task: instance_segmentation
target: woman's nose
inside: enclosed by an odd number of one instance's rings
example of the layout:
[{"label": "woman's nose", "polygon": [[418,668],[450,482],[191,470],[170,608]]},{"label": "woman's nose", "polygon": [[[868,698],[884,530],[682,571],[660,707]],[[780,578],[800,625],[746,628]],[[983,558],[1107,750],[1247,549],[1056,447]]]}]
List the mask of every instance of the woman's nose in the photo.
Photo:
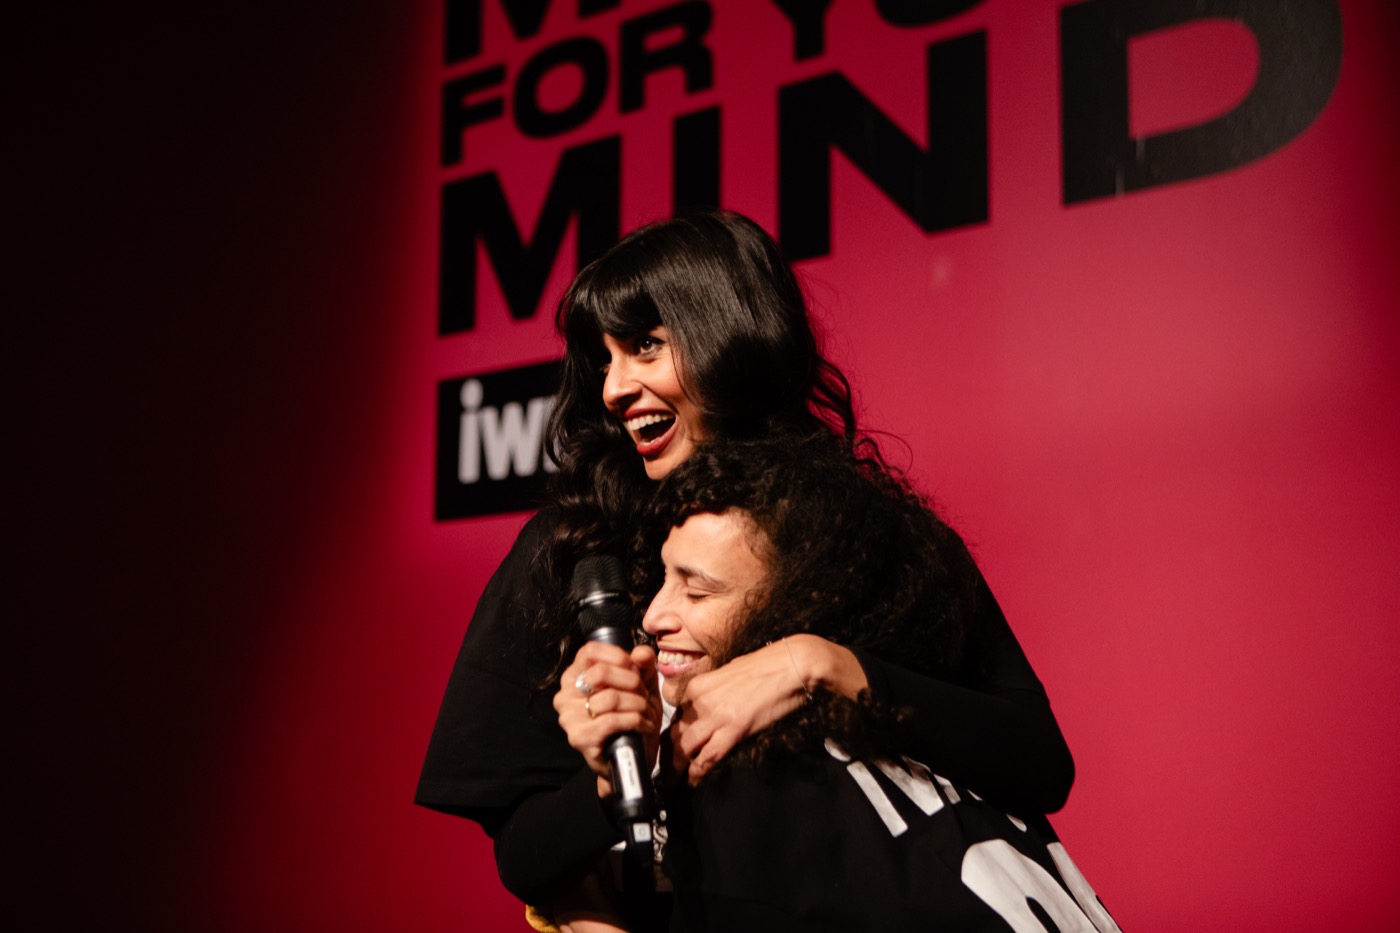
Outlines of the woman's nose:
[{"label": "woman's nose", "polygon": [[635,379],[631,361],[625,356],[619,355],[612,360],[605,375],[602,395],[605,406],[611,409],[617,409],[626,399],[637,394],[639,390]]},{"label": "woman's nose", "polygon": [[663,587],[654,598],[645,613],[642,622],[643,629],[649,634],[654,636],[677,630],[677,626],[675,614],[669,610],[670,597],[667,588]]}]

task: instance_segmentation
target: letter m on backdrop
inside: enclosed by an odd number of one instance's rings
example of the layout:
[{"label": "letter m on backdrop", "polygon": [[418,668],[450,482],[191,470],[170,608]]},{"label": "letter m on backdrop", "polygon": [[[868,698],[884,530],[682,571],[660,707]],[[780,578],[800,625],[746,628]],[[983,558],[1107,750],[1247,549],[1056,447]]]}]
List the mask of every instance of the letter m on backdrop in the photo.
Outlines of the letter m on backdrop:
[{"label": "letter m on backdrop", "polygon": [[617,241],[619,234],[620,175],[620,139],[615,136],[566,150],[560,158],[541,211],[530,235],[523,235],[508,204],[498,175],[491,171],[447,183],[442,189],[439,267],[439,332],[441,336],[473,330],[476,320],[479,250],[489,264],[499,282],[509,315],[517,321],[534,317],[571,220],[576,220],[576,261],[580,268]]}]

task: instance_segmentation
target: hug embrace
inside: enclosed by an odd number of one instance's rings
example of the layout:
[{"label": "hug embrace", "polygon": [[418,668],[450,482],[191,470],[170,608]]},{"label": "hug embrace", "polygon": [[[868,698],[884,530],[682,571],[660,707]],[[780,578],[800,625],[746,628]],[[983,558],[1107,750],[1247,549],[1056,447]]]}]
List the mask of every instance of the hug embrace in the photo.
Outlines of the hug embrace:
[{"label": "hug embrace", "polygon": [[[492,838],[502,881],[528,905],[536,928],[572,930],[1117,930],[1044,818],[1065,804],[1074,767],[1044,690],[961,540],[857,426],[848,379],[822,354],[799,282],[769,236],[746,217],[716,211],[670,219],[637,230],[580,272],[560,303],[556,321],[566,352],[548,442],[558,466],[548,500],[523,530],[478,603],[447,687],[418,785],[417,803],[478,821]],[[614,867],[623,832],[614,818],[615,779],[603,746],[619,732],[639,735],[656,775],[655,871],[643,883]],[[570,582],[578,561],[601,553],[623,559],[639,642],[634,649],[585,640]]]}]

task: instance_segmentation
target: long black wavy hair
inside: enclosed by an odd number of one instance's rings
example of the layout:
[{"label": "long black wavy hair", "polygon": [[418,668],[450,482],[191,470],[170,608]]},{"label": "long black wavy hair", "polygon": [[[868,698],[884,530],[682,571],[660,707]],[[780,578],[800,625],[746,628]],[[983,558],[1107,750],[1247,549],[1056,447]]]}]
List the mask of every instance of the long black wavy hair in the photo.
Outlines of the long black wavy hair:
[{"label": "long black wavy hair", "polygon": [[[837,445],[816,438],[794,442],[782,437],[744,441],[718,440],[704,446],[664,478],[637,535],[636,551],[649,553],[644,587],[660,587],[658,551],[668,532],[694,514],[739,511],[753,524],[753,544],[768,567],[760,593],[752,597],[712,657],[716,666],[796,633],[809,633],[895,661],[907,669],[955,683],[971,683],[979,676],[983,652],[975,609],[980,576],[962,540],[903,479]],[[884,752],[900,745],[901,711],[879,707],[866,697],[857,703],[820,693],[811,704],[735,749],[734,761],[761,761],[781,750],[791,751],[831,737],[856,756]]]},{"label": "long black wavy hair", "polygon": [[548,509],[556,513],[551,532],[535,561],[536,583],[546,600],[528,636],[540,666],[534,673],[542,688],[555,678],[578,648],[567,587],[573,567],[583,555],[603,552],[631,558],[632,534],[655,489],[623,426],[601,403],[606,362],[603,335],[626,341],[666,326],[685,392],[700,410],[708,437],[738,439],[781,436],[799,441],[815,438],[883,463],[874,440],[859,439],[849,381],[824,355],[800,284],[776,244],[758,224],[738,214],[722,211],[691,214],[654,223],[634,231],[579,273],[558,305],[555,327],[566,343],[560,388],[549,424],[546,448],[559,467],[552,479]]}]

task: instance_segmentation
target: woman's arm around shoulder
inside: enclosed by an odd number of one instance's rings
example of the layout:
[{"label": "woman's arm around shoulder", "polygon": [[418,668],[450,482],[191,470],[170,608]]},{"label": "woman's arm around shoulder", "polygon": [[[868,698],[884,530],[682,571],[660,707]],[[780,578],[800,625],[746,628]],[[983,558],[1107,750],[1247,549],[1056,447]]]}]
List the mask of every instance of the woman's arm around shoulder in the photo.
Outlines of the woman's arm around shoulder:
[{"label": "woman's arm around shoulder", "polygon": [[1074,778],[1074,765],[1044,690],[984,581],[979,584],[977,623],[983,632],[985,660],[978,682],[965,686],[921,674],[895,661],[808,634],[793,635],[690,680],[685,703],[671,729],[675,764],[695,782],[744,738],[770,726],[800,706],[808,694],[820,689],[852,700],[867,688],[876,699],[913,709],[911,754],[941,774],[1016,812],[1052,813],[1063,806]]},{"label": "woman's arm around shoulder", "polygon": [[958,684],[918,674],[895,662],[864,651],[855,652],[867,676],[873,697],[914,709],[912,755],[946,778],[964,785],[1013,812],[1051,814],[1064,806],[1074,779],[1074,762],[1044,690],[985,581],[979,583],[976,614],[983,641],[983,663],[974,683]]}]

